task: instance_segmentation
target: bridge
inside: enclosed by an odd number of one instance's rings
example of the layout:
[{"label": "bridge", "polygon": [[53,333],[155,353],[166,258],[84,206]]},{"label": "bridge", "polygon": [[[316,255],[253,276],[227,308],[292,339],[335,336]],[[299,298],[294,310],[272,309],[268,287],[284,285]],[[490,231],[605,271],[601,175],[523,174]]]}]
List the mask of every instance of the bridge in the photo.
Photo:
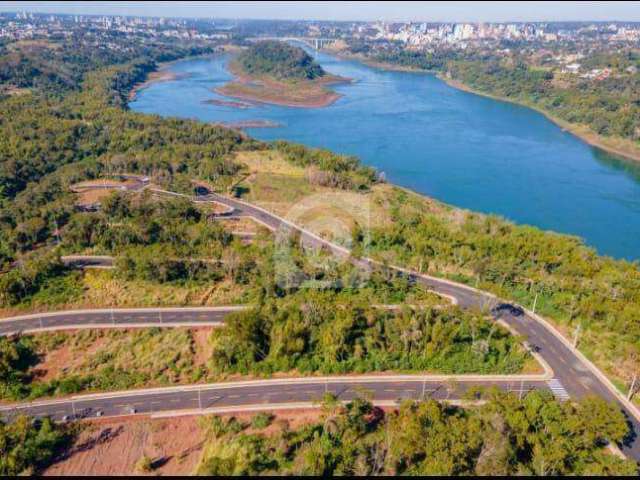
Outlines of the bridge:
[{"label": "bridge", "polygon": [[252,37],[247,39],[247,41],[254,42],[262,41],[267,40],[273,40],[289,42],[296,42],[303,43],[313,49],[318,50],[324,48],[326,48],[338,40],[337,38],[306,37]]}]

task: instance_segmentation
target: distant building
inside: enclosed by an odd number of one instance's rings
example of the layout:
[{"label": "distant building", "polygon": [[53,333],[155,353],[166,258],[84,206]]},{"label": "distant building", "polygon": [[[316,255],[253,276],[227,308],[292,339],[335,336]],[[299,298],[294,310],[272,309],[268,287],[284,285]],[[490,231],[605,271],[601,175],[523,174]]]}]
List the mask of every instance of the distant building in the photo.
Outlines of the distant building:
[{"label": "distant building", "polygon": [[581,64],[577,63],[570,63],[572,64],[565,65],[563,69],[563,73],[569,73],[576,74],[580,71]]}]

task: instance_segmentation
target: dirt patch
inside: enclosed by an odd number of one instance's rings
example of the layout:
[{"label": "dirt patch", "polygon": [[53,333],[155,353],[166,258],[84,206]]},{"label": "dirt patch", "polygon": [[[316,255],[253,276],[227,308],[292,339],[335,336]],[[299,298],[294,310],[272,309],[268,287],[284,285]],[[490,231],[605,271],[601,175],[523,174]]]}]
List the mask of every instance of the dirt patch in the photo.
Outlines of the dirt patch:
[{"label": "dirt patch", "polygon": [[31,93],[31,90],[27,88],[22,88],[12,85],[0,85],[0,95],[4,95],[15,96],[25,95]]},{"label": "dirt patch", "polygon": [[34,376],[40,381],[47,382],[57,377],[60,377],[70,365],[73,359],[73,352],[71,346],[65,344],[60,347],[45,354],[41,361],[34,370]]},{"label": "dirt patch", "polygon": [[218,221],[227,232],[241,236],[244,234],[257,234],[266,228],[257,222],[251,217],[233,217],[229,218],[221,217],[215,220]]},{"label": "dirt patch", "polygon": [[207,361],[211,358],[212,351],[212,347],[209,341],[212,329],[210,328],[195,328],[191,330],[194,343],[194,348],[195,352],[194,363],[197,366],[205,365]]},{"label": "dirt patch", "polygon": [[91,423],[87,426],[67,453],[43,473],[47,475],[126,475],[143,473],[136,470],[136,465],[143,456],[150,457],[155,468],[148,474],[175,475],[187,475],[192,473],[200,457],[200,453],[205,436],[198,425],[198,417],[180,417],[171,419],[153,420],[147,419],[117,420]]},{"label": "dirt patch", "polygon": [[77,204],[86,206],[98,203],[105,198],[111,195],[115,190],[119,190],[123,191],[129,188],[137,186],[137,181],[133,179],[128,179],[123,181],[110,179],[95,180],[80,182],[70,186],[70,190],[77,195]]},{"label": "dirt patch", "polygon": [[[133,417],[111,420],[106,419],[88,423],[68,451],[43,473],[48,476],[77,475],[121,475],[144,474],[136,469],[136,465],[144,455],[150,458],[154,466],[148,475],[189,475],[193,473],[201,457],[201,453],[206,439],[206,431],[200,426],[207,421],[204,416],[185,416],[166,419],[151,419],[144,417]],[[263,429],[246,428],[245,432],[269,435],[279,432],[284,428],[296,429],[304,425],[318,421],[319,410],[306,409],[302,410],[284,410],[277,412],[271,424]],[[223,418],[235,417],[244,424],[249,425],[255,413],[241,413],[236,415],[224,415]]]},{"label": "dirt patch", "polygon": [[[199,327],[194,329],[188,328],[187,337],[180,336],[176,330],[165,330],[165,340],[145,337],[144,330],[137,329],[112,331],[104,330],[79,330],[57,333],[58,338],[54,345],[46,346],[48,333],[33,334],[34,340],[41,346],[39,362],[29,371],[39,383],[66,378],[76,373],[82,376],[93,374],[97,366],[102,363],[95,358],[109,358],[105,362],[114,362],[116,367],[122,367],[122,362],[132,371],[145,371],[149,368],[156,373],[162,371],[162,365],[154,367],[155,359],[147,350],[157,353],[159,347],[153,341],[174,341],[172,348],[181,348],[186,351],[191,359],[188,367],[192,369],[206,364],[213,351],[208,341],[212,327]],[[127,343],[127,338],[136,335],[135,348]],[[131,349],[139,349],[131,359],[126,356]],[[149,387],[156,384],[155,380],[149,379]],[[186,377],[175,381],[189,381]],[[146,347],[139,342],[149,342]],[[173,337],[170,333],[177,333]]]},{"label": "dirt patch", "polygon": [[89,205],[101,202],[104,198],[111,196],[114,190],[108,189],[101,189],[99,190],[86,190],[82,192],[77,194],[78,198],[77,205]]}]

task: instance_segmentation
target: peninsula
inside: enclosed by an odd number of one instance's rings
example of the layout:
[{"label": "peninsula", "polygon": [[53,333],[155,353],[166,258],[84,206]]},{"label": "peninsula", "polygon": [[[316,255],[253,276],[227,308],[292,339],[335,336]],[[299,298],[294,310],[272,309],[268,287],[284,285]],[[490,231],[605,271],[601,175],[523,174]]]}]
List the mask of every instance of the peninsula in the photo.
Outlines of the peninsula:
[{"label": "peninsula", "polygon": [[349,79],[329,74],[303,49],[284,42],[268,40],[256,43],[241,53],[229,63],[229,70],[237,77],[233,81],[215,90],[218,93],[238,99],[293,107],[316,108],[328,106],[340,98],[340,94],[328,89],[330,85],[349,82]]}]

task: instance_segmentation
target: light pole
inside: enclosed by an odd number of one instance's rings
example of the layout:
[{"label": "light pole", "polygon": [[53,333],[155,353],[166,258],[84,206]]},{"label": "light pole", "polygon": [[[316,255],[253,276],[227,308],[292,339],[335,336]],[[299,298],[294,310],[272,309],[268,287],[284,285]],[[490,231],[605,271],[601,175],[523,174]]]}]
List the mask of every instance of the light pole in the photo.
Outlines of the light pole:
[{"label": "light pole", "polygon": [[627,399],[630,400],[631,400],[634,394],[635,387],[637,379],[637,373],[634,373],[632,381],[628,392]]},{"label": "light pole", "polygon": [[532,308],[532,312],[535,314],[537,303],[538,297],[538,293],[536,293],[533,304]]},{"label": "light pole", "polygon": [[524,380],[521,380],[519,392],[519,400],[522,400],[522,398],[524,387]]},{"label": "light pole", "polygon": [[581,324],[578,324],[576,327],[575,332],[574,330],[573,347],[575,348],[577,347],[579,336],[581,329]]}]

